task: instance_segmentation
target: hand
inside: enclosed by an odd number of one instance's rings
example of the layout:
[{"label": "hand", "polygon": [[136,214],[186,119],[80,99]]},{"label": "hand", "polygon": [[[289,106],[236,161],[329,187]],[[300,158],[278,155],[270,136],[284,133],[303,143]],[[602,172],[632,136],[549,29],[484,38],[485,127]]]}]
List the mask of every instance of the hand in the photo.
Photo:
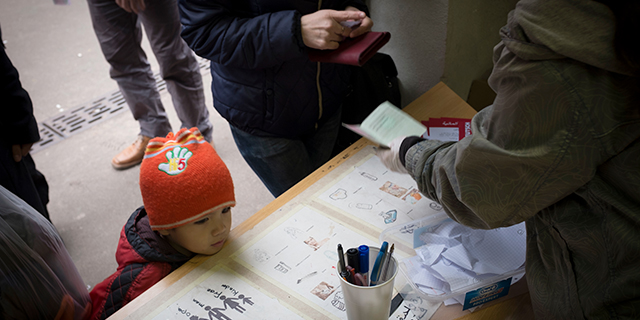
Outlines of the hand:
[{"label": "hand", "polygon": [[12,151],[13,157],[15,162],[20,162],[24,156],[26,156],[29,152],[33,144],[34,143],[27,143],[29,144],[16,145],[12,145]]},{"label": "hand", "polygon": [[186,148],[183,148],[178,146],[171,150],[166,153],[165,156],[168,162],[159,164],[158,169],[170,175],[176,175],[183,172],[186,168],[188,163],[189,158],[194,154]]},{"label": "hand", "polygon": [[397,138],[396,138],[390,143],[389,148],[379,148],[376,150],[376,154],[381,160],[384,165],[392,171],[402,173],[408,173],[407,169],[404,166],[400,161],[399,152],[400,147],[403,141],[407,137],[402,136]]},{"label": "hand", "polygon": [[123,9],[128,12],[132,12],[136,14],[140,12],[145,10],[146,6],[145,5],[145,0],[116,0],[116,3]]},{"label": "hand", "polygon": [[352,29],[341,26],[340,22],[344,21],[365,19],[366,15],[364,12],[351,10],[340,11],[332,10],[321,10],[316,12],[302,16],[301,21],[302,36],[305,45],[311,48],[324,50],[327,49],[337,49],[340,41],[352,33]]},{"label": "hand", "polygon": [[[365,16],[365,17],[361,22],[358,27],[352,28],[350,34],[348,35],[350,38],[354,38],[359,36],[367,32],[371,31],[372,28],[374,24],[372,20],[369,17]],[[344,10],[347,11],[353,11],[360,12],[357,8],[350,6],[349,6]]]}]

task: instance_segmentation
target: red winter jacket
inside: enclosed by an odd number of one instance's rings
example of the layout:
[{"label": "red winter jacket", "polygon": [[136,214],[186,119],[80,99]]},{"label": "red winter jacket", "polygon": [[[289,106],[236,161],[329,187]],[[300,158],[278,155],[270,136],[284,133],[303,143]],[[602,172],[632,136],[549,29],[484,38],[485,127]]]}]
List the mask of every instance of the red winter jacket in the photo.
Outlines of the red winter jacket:
[{"label": "red winter jacket", "polygon": [[96,285],[90,293],[93,309],[92,320],[105,319],[117,311],[191,258],[180,253],[176,250],[161,236],[150,228],[147,215],[143,207],[139,207],[131,216],[122,230],[116,254],[118,265],[117,271],[102,282]]}]

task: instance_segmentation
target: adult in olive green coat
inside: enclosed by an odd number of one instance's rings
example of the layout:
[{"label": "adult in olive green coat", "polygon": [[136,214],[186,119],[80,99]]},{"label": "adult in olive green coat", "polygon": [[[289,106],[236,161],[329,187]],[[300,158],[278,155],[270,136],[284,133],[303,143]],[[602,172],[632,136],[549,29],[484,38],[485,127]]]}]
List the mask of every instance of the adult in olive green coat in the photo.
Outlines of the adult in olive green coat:
[{"label": "adult in olive green coat", "polygon": [[615,52],[613,42],[616,26],[613,12],[605,4],[588,0],[522,0],[509,16],[507,25],[501,29],[502,42],[494,48],[494,68],[488,82],[497,94],[493,105],[480,111],[472,120],[473,135],[455,143],[432,140],[420,141],[414,138],[396,139],[389,150],[378,154],[389,168],[408,171],[418,183],[421,192],[442,204],[450,217],[465,225],[485,229],[507,226],[527,221],[527,280],[536,317],[540,319],[640,319],[640,79],[632,61]]}]

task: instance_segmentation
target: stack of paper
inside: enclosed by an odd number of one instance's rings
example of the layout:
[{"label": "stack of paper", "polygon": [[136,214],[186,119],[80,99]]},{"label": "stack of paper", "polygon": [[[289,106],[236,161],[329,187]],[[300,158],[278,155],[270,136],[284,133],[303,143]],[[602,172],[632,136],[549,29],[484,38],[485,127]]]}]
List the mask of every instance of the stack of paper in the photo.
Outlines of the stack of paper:
[{"label": "stack of paper", "polygon": [[524,222],[510,227],[487,230],[477,230],[462,225],[450,219],[446,220],[438,225],[424,227],[414,231],[414,246],[417,255],[404,261],[408,274],[412,275],[412,280],[419,289],[428,294],[437,296],[449,294],[455,292],[465,293],[464,288],[473,285],[481,286],[486,280],[516,270],[525,263],[526,237],[526,231]]}]

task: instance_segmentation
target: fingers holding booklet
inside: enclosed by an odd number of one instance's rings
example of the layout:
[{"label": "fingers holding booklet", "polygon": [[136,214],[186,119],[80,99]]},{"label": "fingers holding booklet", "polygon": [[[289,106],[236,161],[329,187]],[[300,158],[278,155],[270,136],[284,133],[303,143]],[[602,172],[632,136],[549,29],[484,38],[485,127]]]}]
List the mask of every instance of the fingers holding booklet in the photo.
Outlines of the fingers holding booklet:
[{"label": "fingers holding booklet", "polygon": [[347,124],[343,123],[343,126],[360,135],[378,144],[383,148],[389,148],[394,140],[403,137],[417,136],[427,139],[446,141],[458,141],[467,136],[472,135],[471,124],[471,120],[467,119],[451,118],[433,118],[426,120],[420,122],[392,104],[387,101],[381,104],[360,124]]},{"label": "fingers holding booklet", "polygon": [[[401,152],[406,153],[408,147],[424,139],[447,141],[457,141],[471,134],[471,121],[467,119],[447,118],[433,118],[433,121],[418,121],[386,100],[381,104],[360,124],[343,124],[343,126],[379,145],[376,154],[385,166],[392,171],[402,173],[408,173],[404,163],[404,156]],[[406,137],[410,137],[410,144],[403,143]]]},{"label": "fingers holding booklet", "polygon": [[389,147],[391,143],[395,138],[403,136],[423,136],[427,130],[427,128],[411,116],[387,101],[379,105],[360,125],[356,124],[343,124],[343,126],[364,137],[378,144],[382,147]]}]

